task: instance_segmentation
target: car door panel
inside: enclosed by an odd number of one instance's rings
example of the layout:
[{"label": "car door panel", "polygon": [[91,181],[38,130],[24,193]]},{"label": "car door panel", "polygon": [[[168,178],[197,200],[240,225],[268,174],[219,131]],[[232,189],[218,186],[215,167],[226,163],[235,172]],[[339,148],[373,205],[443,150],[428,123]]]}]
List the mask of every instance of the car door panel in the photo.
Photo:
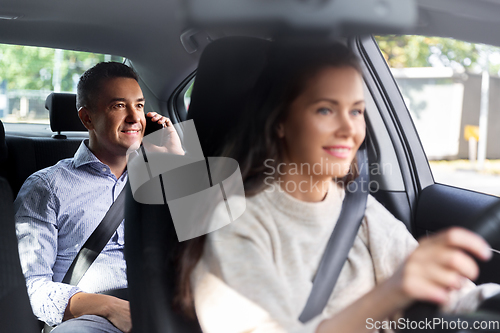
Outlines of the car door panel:
[{"label": "car door panel", "polygon": [[[440,184],[435,184],[426,188],[420,193],[417,208],[415,219],[417,227],[417,235],[423,235],[432,233],[450,226],[459,226],[470,229],[474,227],[479,213],[491,205],[500,201],[498,197],[446,185]],[[494,252],[492,260],[486,263],[480,263],[480,276],[476,283],[492,282],[500,283],[500,254]]]}]

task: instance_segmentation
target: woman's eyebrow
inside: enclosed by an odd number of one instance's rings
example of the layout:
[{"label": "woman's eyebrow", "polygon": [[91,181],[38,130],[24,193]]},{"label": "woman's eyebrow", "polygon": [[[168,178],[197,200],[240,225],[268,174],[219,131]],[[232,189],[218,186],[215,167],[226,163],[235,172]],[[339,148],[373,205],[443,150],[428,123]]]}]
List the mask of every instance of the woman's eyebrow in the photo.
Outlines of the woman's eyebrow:
[{"label": "woman's eyebrow", "polygon": [[314,104],[324,101],[328,102],[332,104],[338,105],[340,103],[336,100],[335,100],[327,98],[319,98],[315,100],[314,99],[313,104]]},{"label": "woman's eyebrow", "polygon": [[[318,99],[313,101],[314,104],[322,101],[326,101],[335,105],[339,105],[340,103],[336,100],[331,99],[327,98],[320,98]],[[363,100],[359,100],[353,103],[353,105],[356,105],[363,104],[366,102]]]}]

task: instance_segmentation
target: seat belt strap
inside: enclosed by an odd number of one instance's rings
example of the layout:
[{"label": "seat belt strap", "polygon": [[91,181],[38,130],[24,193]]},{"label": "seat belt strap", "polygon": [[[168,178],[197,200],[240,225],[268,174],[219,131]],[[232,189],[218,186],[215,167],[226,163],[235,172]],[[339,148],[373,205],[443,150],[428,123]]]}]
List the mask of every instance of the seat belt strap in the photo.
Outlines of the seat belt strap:
[{"label": "seat belt strap", "polygon": [[125,189],[124,188],[110,207],[102,220],[94,231],[82,247],[73,261],[62,281],[64,283],[72,285],[77,285],[91,265],[103,249],[124,219]]},{"label": "seat belt strap", "polygon": [[341,210],[338,220],[330,237],[320,263],[314,280],[312,289],[305,306],[299,318],[302,323],[307,322],[321,313],[325,307],[332,293],[343,266],[352,247],[365,213],[366,205],[369,189],[368,161],[365,142],[364,142],[356,154],[358,165],[359,176],[346,187],[346,191]]}]

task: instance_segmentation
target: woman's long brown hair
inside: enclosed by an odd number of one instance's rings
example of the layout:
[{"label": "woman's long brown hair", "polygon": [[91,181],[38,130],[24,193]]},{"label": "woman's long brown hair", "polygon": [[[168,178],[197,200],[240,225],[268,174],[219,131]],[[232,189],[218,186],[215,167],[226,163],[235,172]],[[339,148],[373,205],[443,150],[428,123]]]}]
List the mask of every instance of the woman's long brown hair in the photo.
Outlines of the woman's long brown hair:
[{"label": "woman's long brown hair", "polygon": [[[265,189],[264,179],[269,176],[269,171],[272,166],[275,171],[282,158],[280,140],[276,130],[279,123],[285,119],[290,105],[304,89],[310,78],[323,68],[328,67],[351,67],[355,69],[361,74],[360,65],[355,55],[343,44],[337,43],[317,45],[313,44],[279,44],[275,42],[268,55],[268,61],[246,103],[239,124],[229,136],[228,144],[220,150],[220,156],[226,156],[235,159],[239,164],[243,179],[246,196],[253,196]],[[181,243],[176,261],[177,271],[177,288],[174,300],[174,309],[190,318],[195,318],[194,304],[191,281],[191,274],[202,256],[206,239],[206,235]],[[345,177],[336,181],[345,184],[357,176],[356,160],[351,163],[351,172]]]}]

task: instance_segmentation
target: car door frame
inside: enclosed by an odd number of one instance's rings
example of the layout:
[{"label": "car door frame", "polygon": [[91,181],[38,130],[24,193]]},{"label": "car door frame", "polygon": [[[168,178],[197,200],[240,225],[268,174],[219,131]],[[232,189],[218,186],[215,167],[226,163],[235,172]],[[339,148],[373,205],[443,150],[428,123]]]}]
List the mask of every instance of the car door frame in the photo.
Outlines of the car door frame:
[{"label": "car door frame", "polygon": [[[374,194],[393,214],[404,222],[416,238],[434,233],[440,230],[453,226],[460,226],[471,229],[474,225],[475,218],[487,207],[499,201],[498,197],[444,184],[435,183],[427,158],[415,127],[398,86],[373,36],[363,36],[350,39],[349,45],[361,60],[362,64],[365,83],[370,94],[367,99],[372,99],[386,128],[373,128],[371,135],[377,143],[377,137],[385,130],[390,138],[391,147],[374,146],[376,150],[394,150],[401,175],[382,175],[382,178],[399,176],[403,182],[404,190],[386,187]],[[488,263],[480,265],[481,274],[477,282],[500,282],[500,254],[494,253],[493,259]],[[375,113],[367,109],[367,115],[371,116]]]}]

